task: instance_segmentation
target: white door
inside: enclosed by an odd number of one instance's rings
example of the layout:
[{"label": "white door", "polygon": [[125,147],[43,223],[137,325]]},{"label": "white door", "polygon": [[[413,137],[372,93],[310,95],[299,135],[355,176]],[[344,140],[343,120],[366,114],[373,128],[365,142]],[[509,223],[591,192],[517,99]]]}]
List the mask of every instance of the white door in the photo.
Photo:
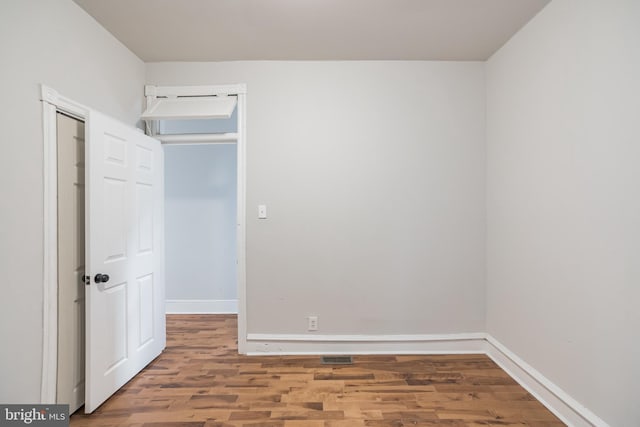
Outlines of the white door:
[{"label": "white door", "polygon": [[165,346],[163,247],[163,153],[159,142],[115,120],[95,112],[91,112],[86,123],[87,200],[86,207],[86,270],[91,282],[86,287],[86,381],[85,412],[90,413],[162,352]]}]

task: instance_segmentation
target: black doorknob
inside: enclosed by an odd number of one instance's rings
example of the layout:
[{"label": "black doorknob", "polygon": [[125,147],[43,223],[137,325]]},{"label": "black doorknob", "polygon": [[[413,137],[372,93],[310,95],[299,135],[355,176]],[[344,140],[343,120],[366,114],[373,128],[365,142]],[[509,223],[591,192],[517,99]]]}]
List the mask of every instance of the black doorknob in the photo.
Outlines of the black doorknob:
[{"label": "black doorknob", "polygon": [[95,283],[105,283],[109,281],[109,275],[105,274],[96,274],[96,275],[94,278]]}]

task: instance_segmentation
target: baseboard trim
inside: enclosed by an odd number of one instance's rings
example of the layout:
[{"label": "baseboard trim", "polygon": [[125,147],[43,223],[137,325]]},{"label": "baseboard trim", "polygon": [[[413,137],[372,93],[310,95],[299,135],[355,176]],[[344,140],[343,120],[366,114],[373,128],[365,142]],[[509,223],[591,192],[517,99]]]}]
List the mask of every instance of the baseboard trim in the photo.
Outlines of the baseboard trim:
[{"label": "baseboard trim", "polygon": [[166,314],[238,314],[238,300],[166,300]]},{"label": "baseboard trim", "polygon": [[325,335],[303,334],[298,335],[284,334],[247,334],[247,355],[297,355],[358,354],[362,355],[381,354],[477,354],[484,353],[485,342],[483,333],[471,333],[467,334],[417,335]]},{"label": "baseboard trim", "polygon": [[484,340],[486,334],[482,333],[450,334],[421,334],[409,335],[405,334],[399,335],[369,335],[365,334],[359,335],[330,335],[302,334],[266,334],[252,333],[247,335],[247,340],[264,341],[274,341],[285,342],[289,341],[332,342],[392,342],[437,341],[455,341],[478,340]]},{"label": "baseboard trim", "polygon": [[524,388],[560,419],[569,426],[576,427],[610,427],[608,424],[577,401],[555,384],[511,351],[490,335],[486,333],[486,354]]}]

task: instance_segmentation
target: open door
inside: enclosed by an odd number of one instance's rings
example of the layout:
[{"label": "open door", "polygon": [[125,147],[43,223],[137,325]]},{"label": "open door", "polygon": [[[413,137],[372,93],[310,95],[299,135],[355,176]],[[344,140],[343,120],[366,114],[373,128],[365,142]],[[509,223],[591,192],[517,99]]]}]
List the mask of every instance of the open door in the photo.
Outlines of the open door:
[{"label": "open door", "polygon": [[162,352],[166,344],[165,327],[163,253],[163,153],[159,142],[107,116],[91,111],[86,121],[86,280],[86,379],[85,412],[89,414]]}]

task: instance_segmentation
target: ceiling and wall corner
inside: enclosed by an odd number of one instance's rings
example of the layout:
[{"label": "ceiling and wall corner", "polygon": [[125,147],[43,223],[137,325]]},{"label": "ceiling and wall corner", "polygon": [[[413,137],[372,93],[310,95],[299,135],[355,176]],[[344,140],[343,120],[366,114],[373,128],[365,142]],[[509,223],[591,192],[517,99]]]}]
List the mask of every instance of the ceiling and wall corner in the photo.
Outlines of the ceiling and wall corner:
[{"label": "ceiling and wall corner", "polygon": [[549,0],[326,0],[319,1],[281,0],[258,1],[251,0],[74,0],[145,62],[181,61],[282,60],[433,60],[482,61],[488,58],[529,20],[547,4]]}]

